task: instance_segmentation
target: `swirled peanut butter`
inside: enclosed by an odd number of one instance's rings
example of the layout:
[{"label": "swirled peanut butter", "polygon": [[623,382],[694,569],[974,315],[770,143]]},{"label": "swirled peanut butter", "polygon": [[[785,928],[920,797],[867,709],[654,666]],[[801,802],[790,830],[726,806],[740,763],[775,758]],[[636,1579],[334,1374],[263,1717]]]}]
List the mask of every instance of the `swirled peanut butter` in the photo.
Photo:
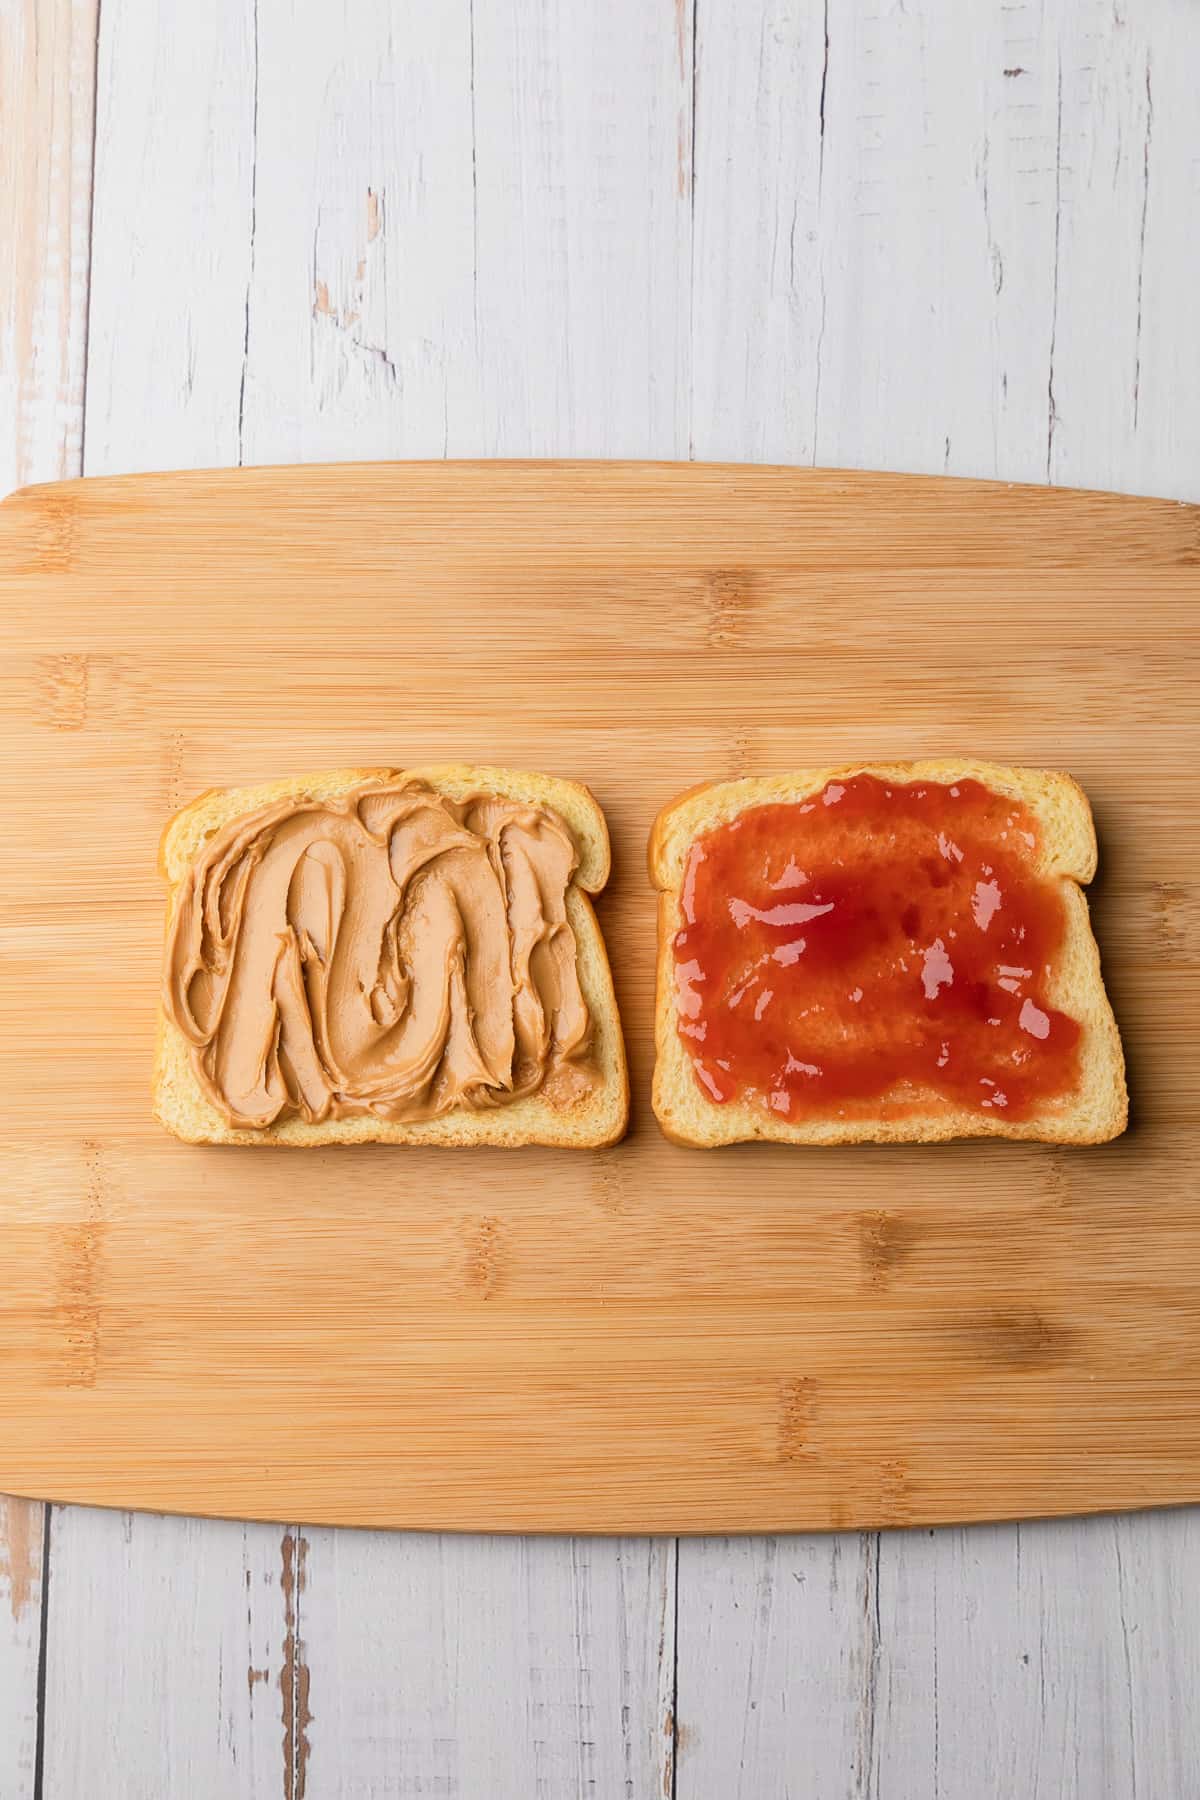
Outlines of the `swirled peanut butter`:
[{"label": "swirled peanut butter", "polygon": [[365,1114],[402,1122],[499,1104],[539,1091],[561,1104],[588,1090],[598,1078],[590,1059],[591,1020],[580,986],[566,897],[577,863],[576,844],[554,811],[487,794],[456,802],[417,781],[367,781],[336,799],[289,799],[235,818],[208,842],[182,883],[167,940],[164,1009],[189,1042],[195,1073],[205,1093],[233,1126],[263,1128],[292,1113],[310,1122]]}]

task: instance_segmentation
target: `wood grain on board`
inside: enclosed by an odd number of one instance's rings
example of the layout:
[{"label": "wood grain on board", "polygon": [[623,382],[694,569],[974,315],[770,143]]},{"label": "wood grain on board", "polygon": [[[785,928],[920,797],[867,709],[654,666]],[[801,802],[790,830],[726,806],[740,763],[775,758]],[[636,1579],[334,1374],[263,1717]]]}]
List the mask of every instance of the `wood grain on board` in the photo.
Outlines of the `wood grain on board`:
[{"label": "wood grain on board", "polygon": [[[315,1521],[547,1530],[699,1531],[926,1522],[1157,1504],[1200,1494],[1194,1117],[1197,936],[1194,767],[1200,512],[1174,503],[917,478],[711,466],[516,463],[347,466],[140,477],[25,490],[0,511],[0,600],[10,681],[2,737],[8,968],[0,1021],[6,1291],[0,1317],[7,1416],[0,1485],[59,1498]],[[657,806],[697,779],[846,758],[957,750],[1071,769],[1094,799],[1104,853],[1094,912],[1130,1062],[1136,1125],[1117,1145],[1086,1152],[1023,1146],[690,1152],[666,1144],[648,1114],[654,916],[642,858]],[[601,905],[629,1047],[636,1102],[629,1141],[602,1155],[345,1151],[289,1157],[179,1146],[150,1121],[146,1096],[163,907],[153,854],[164,819],[198,788],[351,762],[419,762],[442,756],[546,768],[591,782],[614,829],[615,877]]]}]

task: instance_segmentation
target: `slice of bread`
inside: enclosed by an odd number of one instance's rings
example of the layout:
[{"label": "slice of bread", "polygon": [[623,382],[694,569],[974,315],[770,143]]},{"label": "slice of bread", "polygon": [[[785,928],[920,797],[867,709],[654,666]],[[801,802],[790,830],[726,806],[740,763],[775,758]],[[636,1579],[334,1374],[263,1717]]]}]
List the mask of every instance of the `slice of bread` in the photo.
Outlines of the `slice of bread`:
[{"label": "slice of bread", "polygon": [[304,1147],[379,1142],[397,1144],[601,1147],[619,1140],[627,1126],[629,1094],[625,1051],[606,949],[589,895],[603,889],[611,869],[607,821],[592,793],[581,784],[520,770],[448,764],[411,770],[351,769],[203,794],[169,820],[160,844],[159,869],[170,890],[167,915],[168,934],[184,878],[213,835],[238,817],[279,801],[337,799],[366,781],[420,781],[456,802],[480,794],[499,796],[555,812],[574,840],[579,863],[566,895],[566,914],[575,939],[577,972],[592,1024],[589,1058],[600,1079],[577,1099],[551,1098],[539,1091],[479,1109],[459,1107],[431,1117],[402,1121],[361,1114],[310,1122],[292,1112],[261,1129],[231,1124],[204,1091],[193,1066],[191,1046],[161,1006],[152,1095],[155,1115],[168,1130],[187,1142]]},{"label": "slice of bread", "polygon": [[[902,764],[857,764],[705,785],[680,796],[660,813],[649,840],[649,874],[659,893],[654,1110],[666,1135],[682,1144],[706,1148],[750,1139],[815,1144],[862,1142],[931,1142],[977,1136],[1020,1138],[1066,1144],[1096,1144],[1121,1134],[1128,1118],[1122,1045],[1103,981],[1083,887],[1096,871],[1096,842],[1090,806],[1078,784],[1066,774],[996,765],[966,757]],[[785,1120],[751,1096],[715,1101],[703,1091],[677,1024],[673,939],[684,924],[681,895],[687,861],[693,841],[752,807],[809,800],[830,782],[869,774],[894,783],[976,781],[996,793],[1022,801],[1038,822],[1035,872],[1060,884],[1066,915],[1065,936],[1046,997],[1081,1025],[1078,1084],[1072,1092],[1042,1102],[1030,1117],[1010,1120],[956,1104],[928,1087],[892,1090],[874,1110],[848,1109],[854,1116],[837,1117],[834,1110]]]}]

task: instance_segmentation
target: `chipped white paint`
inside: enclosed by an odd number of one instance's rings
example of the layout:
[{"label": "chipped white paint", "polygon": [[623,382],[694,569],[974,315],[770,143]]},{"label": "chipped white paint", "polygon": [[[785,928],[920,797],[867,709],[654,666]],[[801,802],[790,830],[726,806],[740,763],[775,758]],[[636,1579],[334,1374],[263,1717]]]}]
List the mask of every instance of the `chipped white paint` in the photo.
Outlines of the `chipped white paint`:
[{"label": "chipped white paint", "polygon": [[1200,1654],[1190,1619],[1200,1558],[1200,1518],[1193,1510],[1162,1515],[883,1536],[880,1555],[878,1651],[872,1693],[875,1757],[868,1794],[920,1793],[971,1800],[982,1791],[999,1796],[1158,1797],[1181,1800],[1192,1793],[1200,1760],[1200,1714],[1195,1706]]},{"label": "chipped white paint", "polygon": [[246,462],[370,456],[539,455],[569,447],[580,455],[686,455],[689,245],[690,60],[669,11],[626,0],[599,8],[508,3],[351,8],[341,37],[329,36],[327,9],[313,0],[267,5],[258,8],[253,244],[248,299],[242,450]]},{"label": "chipped white paint", "polygon": [[0,493],[22,483],[78,474],[81,437],[91,178],[96,0],[0,0]]},{"label": "chipped white paint", "polygon": [[52,1518],[45,1712],[44,1793],[48,1800],[161,1800],[168,1795],[220,1795],[222,1800],[288,1792],[282,1679],[288,1658],[287,1602],[282,1583],[288,1563],[282,1533],[275,1528],[55,1507]]},{"label": "chipped white paint", "polygon": [[0,1497],[0,1794],[15,1800],[33,1800],[36,1777],[38,1673],[42,1592],[43,1533],[46,1510],[39,1503]]},{"label": "chipped white paint", "polygon": [[1197,498],[1200,440],[1190,309],[1200,272],[1200,235],[1185,228],[1200,199],[1193,90],[1187,83],[1200,47],[1196,10],[1165,0],[1126,10],[1102,0],[1022,0],[987,8],[769,0],[700,0],[698,53],[692,439],[697,454],[1069,482]]},{"label": "chipped white paint", "polygon": [[519,1539],[311,1532],[310,1576],[301,1606],[313,1705],[311,1791],[325,1800],[368,1800],[379,1794],[455,1796],[459,1800],[560,1800],[560,1796],[659,1796],[670,1792],[674,1611],[674,1548],[670,1540]]},{"label": "chipped white paint", "polygon": [[704,1540],[682,1545],[679,1596],[679,1795],[682,1800],[797,1800],[810,1794],[868,1800],[976,1800],[1038,1795],[1086,1800],[1190,1800],[1200,1759],[1200,1647],[1192,1618],[1200,1553],[1200,1515],[1193,1509],[1155,1516],[815,1539]]},{"label": "chipped white paint", "polygon": [[159,0],[124,0],[101,8],[96,105],[96,169],[88,339],[86,474],[238,462],[239,412],[251,248],[254,82],[254,26],[251,0],[222,0],[199,6],[161,4]]},{"label": "chipped white paint", "polygon": [[[478,0],[371,0],[333,12],[313,0],[103,0],[86,427],[88,472],[235,461],[450,454],[698,455],[881,466],[1121,487],[1200,499],[1200,369],[1192,315],[1200,280],[1195,89],[1200,17],[1188,0],[1010,0],[981,10],[915,0]],[[61,1510],[51,1528],[43,1793],[164,1794],[603,1796],[801,1796],[1186,1800],[1200,1765],[1197,1513],[928,1534],[670,1543],[398,1537],[213,1525]],[[2,228],[36,240],[34,286],[6,289],[0,373],[8,480],[69,470],[78,443],[87,206],[87,7],[45,6],[29,131],[50,145],[47,177],[20,160],[0,194]],[[0,1794],[32,1794],[40,1515],[9,1513],[0,1578]],[[32,54],[32,0],[2,0],[4,93]],[[204,785],[203,743],[180,741],[179,788]]]},{"label": "chipped white paint", "polygon": [[[871,1534],[841,1534],[829,1537],[719,1538],[681,1541],[678,1598],[677,1795],[692,1800],[798,1800],[864,1795],[873,1755],[870,1701],[876,1652],[877,1543]],[[906,1789],[889,1800],[915,1800]]]}]

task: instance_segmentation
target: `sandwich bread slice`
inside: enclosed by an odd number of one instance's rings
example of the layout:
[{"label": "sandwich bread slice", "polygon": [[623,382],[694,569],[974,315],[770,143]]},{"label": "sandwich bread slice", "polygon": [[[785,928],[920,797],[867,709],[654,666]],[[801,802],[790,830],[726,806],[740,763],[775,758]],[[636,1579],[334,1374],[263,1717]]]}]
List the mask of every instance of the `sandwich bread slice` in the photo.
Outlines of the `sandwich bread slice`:
[{"label": "sandwich bread slice", "polygon": [[856,764],[706,785],[675,800],[657,818],[649,845],[650,876],[660,895],[654,1110],[668,1137],[701,1148],[757,1139],[797,1144],[936,1141],[977,1135],[1092,1145],[1118,1136],[1128,1120],[1123,1054],[1082,889],[1096,871],[1096,842],[1089,802],[1066,774],[953,758],[903,764]]},{"label": "sandwich bread slice", "polygon": [[605,817],[589,790],[573,782],[502,768],[445,765],[417,770],[353,769],[205,794],[169,821],[160,846],[160,870],[168,886],[167,931],[153,1097],[155,1116],[186,1142],[310,1146],[363,1143],[599,1147],[622,1136],[629,1112],[626,1060],[609,965],[591,899],[607,882],[611,855]]}]

